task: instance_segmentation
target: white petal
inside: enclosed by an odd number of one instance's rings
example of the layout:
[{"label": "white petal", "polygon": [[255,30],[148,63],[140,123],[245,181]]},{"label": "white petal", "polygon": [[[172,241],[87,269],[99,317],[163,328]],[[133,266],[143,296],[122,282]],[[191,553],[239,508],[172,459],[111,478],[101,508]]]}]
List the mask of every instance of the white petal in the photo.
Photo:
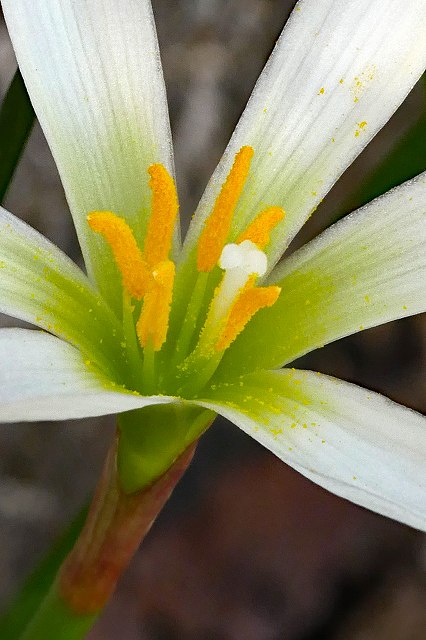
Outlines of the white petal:
[{"label": "white petal", "polygon": [[[86,216],[91,210],[110,209],[130,222],[139,238],[143,236],[150,204],[147,169],[151,163],[160,162],[173,172],[171,142],[164,85],[150,0],[3,0],[2,5],[19,64],[32,101],[58,166],[74,219],[88,269],[108,292],[117,280],[115,271],[111,279],[112,263],[103,242],[87,227]],[[106,254],[109,258],[110,266],[101,261]]]},{"label": "white petal", "polygon": [[11,214],[0,207],[0,312],[26,321],[49,331],[81,348],[104,363],[107,371],[113,360],[122,357],[118,345],[120,328],[116,318],[79,268],[63,253],[43,236]]},{"label": "white petal", "polygon": [[349,334],[396,319],[426,311],[426,172],[415,179],[396,188],[337,223],[283,262],[271,275],[271,281],[278,282],[283,289],[279,300],[269,309],[259,312],[223,359],[223,371],[229,375],[231,371],[252,371],[257,368],[273,368],[281,366],[312,350]]},{"label": "white petal", "polygon": [[62,420],[97,416],[128,411],[150,405],[174,402],[173,398],[162,396],[140,396],[125,390],[109,381],[73,347],[55,337],[42,332],[20,329],[0,329],[0,360],[2,364],[0,372],[0,422]]},{"label": "white petal", "polygon": [[209,399],[199,403],[221,414],[236,424],[287,463],[318,484],[336,494],[379,513],[393,518],[417,528],[426,530],[426,418],[379,395],[345,382],[311,372],[286,369],[278,372],[260,372],[241,377],[235,384],[221,385],[208,392]]},{"label": "white petal", "polygon": [[225,153],[206,190],[188,237],[187,248],[191,248],[238,150],[244,145],[251,145],[255,151],[251,173],[236,212],[235,231],[240,230],[263,208],[270,205],[281,205],[286,211],[286,217],[273,233],[268,251],[271,257],[271,264],[277,260],[292,238],[342,173],[395,111],[422,73],[426,65],[426,3],[422,0],[352,0],[343,4],[341,0],[302,0],[296,6],[257,85]]}]

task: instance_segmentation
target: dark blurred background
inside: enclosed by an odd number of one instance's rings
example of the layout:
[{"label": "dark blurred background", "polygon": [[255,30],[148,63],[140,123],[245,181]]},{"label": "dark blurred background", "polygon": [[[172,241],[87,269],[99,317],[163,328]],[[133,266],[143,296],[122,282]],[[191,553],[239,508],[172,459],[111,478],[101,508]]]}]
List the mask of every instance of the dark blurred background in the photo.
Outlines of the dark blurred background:
[{"label": "dark blurred background", "polygon": [[[93,640],[424,640],[426,627],[425,536],[335,497],[302,478],[227,422],[218,420],[199,446],[197,457],[136,557],[104,615],[89,637]],[[153,0],[169,99],[182,210],[190,217],[294,2],[285,0]],[[97,420],[0,426],[0,608],[4,607],[14,591],[92,491],[115,427],[109,417]],[[395,400],[425,412],[425,317],[417,317],[379,327],[333,344],[304,358],[302,366],[323,371],[383,392]],[[54,163],[40,130],[36,125],[4,205],[53,240],[77,262],[81,262],[78,245]],[[332,191],[295,243],[307,240],[352,206],[356,190],[418,117],[425,104],[421,87],[416,87],[404,105]],[[3,96],[15,69],[15,59],[0,16],[0,92]],[[16,326],[16,321],[0,317],[1,326]]]}]

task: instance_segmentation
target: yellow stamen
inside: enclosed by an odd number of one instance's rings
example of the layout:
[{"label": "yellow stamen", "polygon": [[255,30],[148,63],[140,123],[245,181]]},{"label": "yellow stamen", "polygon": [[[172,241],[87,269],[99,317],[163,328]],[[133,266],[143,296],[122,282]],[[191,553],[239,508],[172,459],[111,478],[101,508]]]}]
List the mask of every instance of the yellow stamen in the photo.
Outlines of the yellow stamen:
[{"label": "yellow stamen", "polygon": [[158,264],[153,271],[153,280],[151,286],[145,296],[142,311],[136,326],[137,333],[141,346],[146,347],[150,341],[153,346],[154,351],[159,351],[166,339],[168,328],[170,309],[172,300],[175,271],[175,264],[171,261],[167,260]]},{"label": "yellow stamen", "polygon": [[210,272],[217,263],[227,239],[230,230],[233,214],[246,181],[254,151],[251,146],[243,146],[236,155],[233,165],[217,198],[212,212],[205,222],[198,245],[197,267],[200,272]]},{"label": "yellow stamen", "polygon": [[222,351],[227,349],[245,327],[248,322],[260,309],[272,306],[277,300],[281,292],[281,288],[277,286],[261,287],[254,287],[255,278],[251,278],[241,292],[232,307],[221,335],[215,346],[215,351]]},{"label": "yellow stamen", "polygon": [[87,217],[88,222],[92,230],[102,235],[110,246],[113,253],[116,264],[122,276],[123,284],[124,289],[134,298],[140,300],[145,294],[152,278],[150,271],[142,253],[137,244],[131,229],[124,219],[109,211],[95,211],[90,213]]},{"label": "yellow stamen", "polygon": [[154,266],[159,263],[167,260],[170,252],[173,236],[174,228],[179,206],[176,188],[174,180],[165,167],[161,164],[154,164],[149,167],[148,172],[151,177],[149,184],[152,191],[152,196],[151,215],[148,224],[147,232],[144,245],[144,253],[145,259],[150,266]]},{"label": "yellow stamen", "polygon": [[263,249],[269,244],[271,231],[278,223],[284,219],[285,215],[285,211],[281,208],[276,206],[272,206],[267,208],[260,213],[258,215],[247,228],[247,229],[238,236],[236,243],[239,244],[245,240],[249,240],[256,244],[259,249]]}]

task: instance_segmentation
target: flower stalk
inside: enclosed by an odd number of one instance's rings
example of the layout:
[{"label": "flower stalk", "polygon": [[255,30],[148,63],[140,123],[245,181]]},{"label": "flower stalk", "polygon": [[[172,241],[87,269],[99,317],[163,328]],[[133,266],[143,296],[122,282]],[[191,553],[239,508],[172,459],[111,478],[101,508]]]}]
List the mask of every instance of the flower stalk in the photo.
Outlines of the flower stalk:
[{"label": "flower stalk", "polygon": [[22,640],[36,640],[52,637],[60,637],[66,640],[78,640],[84,636],[94,623],[111,596],[120,577],[191,461],[197,444],[191,445],[174,463],[165,474],[149,486],[135,493],[127,493],[122,489],[117,466],[117,453],[119,436],[109,450],[100,480],[91,505],[85,525],[73,549],[65,560],[51,589],[37,613],[22,636]]}]

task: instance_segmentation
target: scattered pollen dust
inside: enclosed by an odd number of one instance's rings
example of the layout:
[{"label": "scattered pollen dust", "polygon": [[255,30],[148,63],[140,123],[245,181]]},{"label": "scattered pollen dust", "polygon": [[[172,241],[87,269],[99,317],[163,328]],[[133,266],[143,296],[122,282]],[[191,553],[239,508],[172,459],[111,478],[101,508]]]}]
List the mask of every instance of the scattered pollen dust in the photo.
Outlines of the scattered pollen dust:
[{"label": "scattered pollen dust", "polygon": [[365,68],[365,70],[358,75],[354,77],[353,81],[350,87],[350,91],[354,102],[358,102],[360,98],[364,92],[368,84],[374,79],[376,72],[376,65],[370,65]]},{"label": "scattered pollen dust", "polygon": [[366,121],[363,121],[359,123],[358,124],[359,129],[356,129],[355,133],[355,137],[358,137],[360,134],[360,130],[362,130],[366,127],[367,123]]}]

